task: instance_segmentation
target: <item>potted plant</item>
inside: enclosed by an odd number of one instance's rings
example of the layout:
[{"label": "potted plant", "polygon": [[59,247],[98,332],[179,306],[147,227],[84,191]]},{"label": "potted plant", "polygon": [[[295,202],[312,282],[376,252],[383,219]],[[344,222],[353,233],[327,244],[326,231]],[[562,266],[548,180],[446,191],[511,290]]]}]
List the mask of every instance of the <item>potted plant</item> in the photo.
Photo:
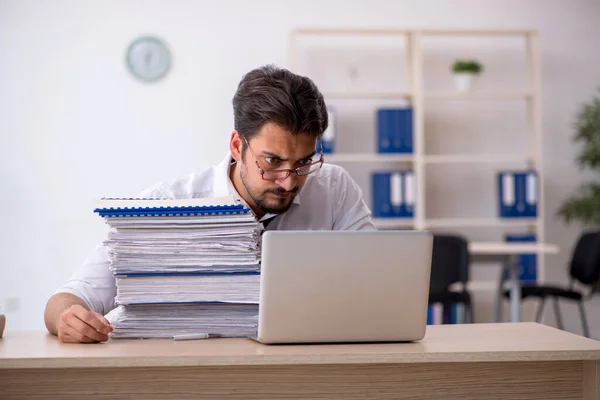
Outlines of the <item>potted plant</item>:
[{"label": "potted plant", "polygon": [[[588,103],[583,105],[575,120],[574,126],[575,132],[572,140],[577,143],[581,143],[582,147],[580,152],[576,160],[580,170],[586,170],[595,171],[600,177],[600,97],[595,97]],[[567,224],[574,221],[580,222],[584,226],[600,227],[600,181],[583,183],[579,188],[578,192],[569,197],[558,209],[557,214]]]},{"label": "potted plant", "polygon": [[452,66],[452,70],[454,74],[454,79],[455,87],[457,91],[462,93],[469,92],[472,86],[473,77],[481,73],[483,69],[480,63],[474,60],[456,60]]}]

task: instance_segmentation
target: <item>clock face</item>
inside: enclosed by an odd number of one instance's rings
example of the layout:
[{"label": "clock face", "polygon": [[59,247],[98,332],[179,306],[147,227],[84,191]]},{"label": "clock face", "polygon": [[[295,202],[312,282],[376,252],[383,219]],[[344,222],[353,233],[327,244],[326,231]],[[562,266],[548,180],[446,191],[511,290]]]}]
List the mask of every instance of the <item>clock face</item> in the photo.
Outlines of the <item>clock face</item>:
[{"label": "clock face", "polygon": [[171,63],[171,56],[169,51],[165,44],[160,39],[153,37],[141,37],[133,42],[128,48],[126,56],[126,61],[129,69],[132,74],[139,79],[145,81],[157,81],[166,75],[169,70]]}]

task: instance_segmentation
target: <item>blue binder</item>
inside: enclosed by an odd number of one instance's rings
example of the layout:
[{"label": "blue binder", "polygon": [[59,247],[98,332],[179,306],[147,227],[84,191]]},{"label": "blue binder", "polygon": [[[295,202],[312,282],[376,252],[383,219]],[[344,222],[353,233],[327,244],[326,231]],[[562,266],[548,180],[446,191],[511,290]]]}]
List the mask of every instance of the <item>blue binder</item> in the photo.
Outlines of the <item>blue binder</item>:
[{"label": "blue binder", "polygon": [[[537,282],[537,255],[535,254],[522,254],[518,256],[519,270],[519,281],[524,284]],[[510,242],[536,242],[536,234],[507,234],[505,237],[505,241]],[[509,278],[508,274],[507,272],[505,279]]]},{"label": "blue binder", "polygon": [[500,218],[512,218],[533,217],[537,217],[538,190],[537,175],[535,171],[500,171],[497,176],[498,192],[498,210]]},{"label": "blue binder", "polygon": [[329,123],[328,127],[323,134],[321,138],[317,140],[316,147],[317,155],[320,151],[320,146],[322,142],[323,153],[330,154],[335,152],[336,130],[336,115],[335,111],[332,107],[328,107],[328,119]]},{"label": "blue binder", "polygon": [[413,172],[409,170],[403,171],[377,172],[372,175],[372,211],[374,217],[383,218],[410,218],[414,216],[414,185]]},{"label": "blue binder", "polygon": [[391,203],[391,186],[390,182],[391,174],[390,172],[380,172],[372,174],[372,205],[374,217],[383,218],[389,218],[394,216]]},{"label": "blue binder", "polygon": [[130,198],[104,198],[96,202],[94,212],[103,217],[143,217],[179,216],[222,215],[247,214],[250,213],[250,208],[245,208],[242,204],[234,202],[233,198],[215,199],[152,199]]},{"label": "blue binder", "polygon": [[415,209],[415,189],[414,174],[412,170],[407,170],[402,173],[403,195],[404,211],[402,216],[408,218],[413,218]]},{"label": "blue binder", "polygon": [[537,217],[537,207],[539,195],[538,176],[536,171],[528,171],[522,174],[522,184],[525,190],[524,199],[524,211],[523,216],[528,217]]},{"label": "blue binder", "polygon": [[377,110],[377,148],[379,153],[413,153],[413,112],[412,108],[381,108]]}]

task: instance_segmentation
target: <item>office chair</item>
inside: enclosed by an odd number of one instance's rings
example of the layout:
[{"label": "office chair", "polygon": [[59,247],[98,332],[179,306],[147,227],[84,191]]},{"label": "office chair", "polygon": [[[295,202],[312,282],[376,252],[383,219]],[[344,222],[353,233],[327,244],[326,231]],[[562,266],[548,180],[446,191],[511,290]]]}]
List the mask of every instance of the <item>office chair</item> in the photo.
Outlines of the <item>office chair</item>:
[{"label": "office chair", "polygon": [[[569,272],[570,278],[568,287],[566,288],[549,285],[538,285],[536,284],[526,285],[521,288],[521,300],[530,297],[541,299],[536,312],[536,321],[540,322],[542,317],[545,301],[549,296],[552,300],[558,329],[563,329],[563,324],[562,315],[559,308],[558,298],[562,298],[572,300],[578,303],[580,315],[584,336],[590,337],[589,330],[584,304],[584,300],[592,296],[598,289],[600,277],[600,231],[589,231],[583,233],[579,238],[572,254]],[[587,295],[574,288],[575,280],[589,288]],[[509,291],[504,291],[504,296],[509,298]]]},{"label": "office chair", "polygon": [[[465,307],[465,322],[469,323],[473,323],[473,313],[470,294],[466,288],[469,277],[470,258],[467,241],[463,237],[456,235],[434,235],[433,242],[432,265],[430,283],[429,304],[442,303],[445,313],[453,304],[463,304]],[[450,286],[458,282],[462,282],[462,291],[458,292],[450,290]]]}]

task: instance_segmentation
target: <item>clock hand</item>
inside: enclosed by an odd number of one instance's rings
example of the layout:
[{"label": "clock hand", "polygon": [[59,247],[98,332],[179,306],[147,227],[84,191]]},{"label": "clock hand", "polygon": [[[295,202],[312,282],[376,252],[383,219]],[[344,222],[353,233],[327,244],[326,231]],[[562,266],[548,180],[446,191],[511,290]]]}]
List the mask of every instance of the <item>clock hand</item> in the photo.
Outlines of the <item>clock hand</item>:
[{"label": "clock hand", "polygon": [[151,63],[152,58],[152,54],[153,53],[149,52],[147,54],[146,52],[145,59],[146,67],[149,67]]}]

